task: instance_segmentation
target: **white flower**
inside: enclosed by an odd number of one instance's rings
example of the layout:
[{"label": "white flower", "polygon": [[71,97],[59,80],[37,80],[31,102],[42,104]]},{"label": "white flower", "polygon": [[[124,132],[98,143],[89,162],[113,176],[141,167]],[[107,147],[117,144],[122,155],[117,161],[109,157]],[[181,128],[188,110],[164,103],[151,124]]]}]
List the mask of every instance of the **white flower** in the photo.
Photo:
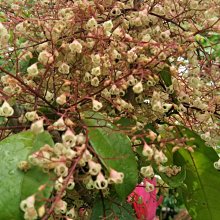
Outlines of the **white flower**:
[{"label": "white flower", "polygon": [[100,164],[95,162],[91,160],[88,161],[89,169],[89,173],[92,175],[97,175],[101,170],[101,165]]},{"label": "white flower", "polygon": [[143,92],[143,87],[142,82],[138,82],[137,84],[133,86],[133,89],[134,93],[139,94]]},{"label": "white flower", "polygon": [[102,107],[102,103],[98,101],[93,99],[92,101],[93,109],[92,107],[93,111],[99,111]]},{"label": "white flower", "polygon": [[64,131],[66,130],[66,126],[64,121],[62,116],[61,118],[60,118],[55,122],[53,124],[55,130]]},{"label": "white flower", "polygon": [[0,116],[8,117],[13,115],[14,114],[14,110],[9,104],[7,101],[4,101],[3,105],[0,107]]},{"label": "white flower", "polygon": [[32,132],[36,133],[36,134],[40,133],[44,131],[43,123],[43,119],[39,119],[39,120],[31,124],[31,128],[30,128]]},{"label": "white flower", "polygon": [[86,25],[87,29],[92,31],[92,30],[96,29],[98,25],[96,20],[93,16],[87,23]]},{"label": "white flower", "polygon": [[76,40],[74,40],[70,45],[69,43],[69,47],[71,51],[71,52],[80,53],[82,52],[82,46],[80,42]]},{"label": "white flower", "polygon": [[154,176],[154,172],[152,166],[149,165],[149,166],[142,167],[140,173],[145,177],[153,177]]},{"label": "white flower", "polygon": [[34,77],[38,75],[39,73],[38,68],[36,63],[34,64],[33,64],[29,67],[27,69],[28,75],[32,77]]},{"label": "white flower", "polygon": [[53,55],[45,50],[41,52],[40,53],[38,57],[38,61],[44,65],[45,65],[53,63],[54,60]]},{"label": "white flower", "polygon": [[64,105],[66,102],[66,95],[65,94],[61,94],[60,96],[56,98],[56,102],[60,105]]},{"label": "white flower", "polygon": [[112,30],[113,26],[112,20],[109,20],[103,23],[103,27],[105,31],[109,31],[110,32]]}]

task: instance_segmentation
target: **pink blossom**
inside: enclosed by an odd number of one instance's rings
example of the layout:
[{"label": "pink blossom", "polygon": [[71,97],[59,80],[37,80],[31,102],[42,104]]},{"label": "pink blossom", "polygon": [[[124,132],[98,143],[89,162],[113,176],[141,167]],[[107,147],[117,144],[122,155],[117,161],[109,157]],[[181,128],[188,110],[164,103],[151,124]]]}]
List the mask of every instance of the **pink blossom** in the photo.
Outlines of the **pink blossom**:
[{"label": "pink blossom", "polygon": [[152,180],[145,178],[142,184],[137,185],[133,192],[128,196],[128,202],[132,204],[134,209],[136,213],[137,219],[142,220],[154,220],[156,216],[156,210],[162,201],[163,198],[161,196],[157,202],[157,200],[156,193],[157,195],[156,187],[155,187],[153,191],[149,192],[146,191],[145,187],[147,182],[156,186],[156,182],[156,178],[153,178]]}]

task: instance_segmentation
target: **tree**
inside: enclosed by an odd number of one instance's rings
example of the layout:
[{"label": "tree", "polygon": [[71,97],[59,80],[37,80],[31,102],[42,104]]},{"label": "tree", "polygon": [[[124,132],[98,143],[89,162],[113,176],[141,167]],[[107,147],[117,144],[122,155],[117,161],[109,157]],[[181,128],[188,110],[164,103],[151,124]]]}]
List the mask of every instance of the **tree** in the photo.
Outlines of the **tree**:
[{"label": "tree", "polygon": [[[219,43],[220,21],[218,0],[177,0],[126,0],[117,1],[109,0],[36,0],[1,0],[0,5],[0,68],[1,80],[0,95],[1,137],[0,148],[1,156],[0,167],[2,174],[1,182],[0,219],[99,219],[134,219],[134,211],[125,200],[135,187],[146,177],[149,181],[142,186],[149,192],[159,189],[159,195],[165,195],[167,188],[174,189],[181,195],[189,212],[193,219],[219,219],[218,194],[220,161],[218,157],[220,106],[219,90],[220,86],[219,73]],[[156,186],[149,182],[155,175],[158,179]],[[143,205],[147,201],[139,201]]]}]

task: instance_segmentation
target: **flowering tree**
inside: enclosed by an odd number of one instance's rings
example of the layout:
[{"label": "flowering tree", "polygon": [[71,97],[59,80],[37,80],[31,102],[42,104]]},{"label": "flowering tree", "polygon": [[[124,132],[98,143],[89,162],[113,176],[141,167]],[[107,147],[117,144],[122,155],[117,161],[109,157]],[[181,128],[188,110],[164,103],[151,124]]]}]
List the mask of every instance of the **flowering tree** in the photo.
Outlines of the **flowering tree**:
[{"label": "flowering tree", "polygon": [[[220,106],[220,68],[219,57],[220,9],[219,0],[92,0],[0,0],[0,72],[1,76],[0,89],[0,128],[1,132],[0,153],[1,186],[0,211],[0,219],[28,220],[39,219],[135,219],[135,212],[126,201],[130,194],[129,202],[138,207],[141,203],[148,211],[152,207],[147,205],[150,195],[166,195],[168,188],[175,189],[182,195],[185,205],[193,219],[205,220],[209,219],[216,220],[220,218],[220,211],[218,207],[218,189],[220,182],[220,161],[218,157]],[[149,197],[138,194],[132,197],[135,186],[144,188]],[[136,215],[137,219],[146,219],[145,211]],[[148,219],[155,217],[155,212]]]}]

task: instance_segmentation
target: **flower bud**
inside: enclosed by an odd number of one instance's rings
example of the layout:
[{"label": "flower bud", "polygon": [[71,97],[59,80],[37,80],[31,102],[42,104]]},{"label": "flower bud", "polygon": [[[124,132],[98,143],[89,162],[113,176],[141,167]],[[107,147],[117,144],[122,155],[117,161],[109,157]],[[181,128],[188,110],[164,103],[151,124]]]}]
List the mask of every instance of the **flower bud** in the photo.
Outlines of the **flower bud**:
[{"label": "flower bud", "polygon": [[56,102],[60,105],[64,105],[66,102],[66,95],[65,94],[61,94],[60,96],[56,98]]},{"label": "flower bud", "polygon": [[34,64],[31,65],[31,66],[27,68],[28,76],[33,77],[37,76],[39,73],[38,68],[36,63]]},{"label": "flower bud", "polygon": [[85,144],[86,140],[85,134],[84,136],[83,133],[81,133],[76,136],[77,140],[76,139],[77,144],[81,145],[84,144]]},{"label": "flower bud", "polygon": [[40,119],[35,122],[31,124],[31,126],[30,130],[36,134],[40,133],[44,131],[43,123],[43,119]]},{"label": "flower bud", "polygon": [[149,130],[149,132],[148,136],[152,142],[157,138],[157,134],[151,130]]},{"label": "flower bud", "polygon": [[54,96],[53,93],[49,92],[50,91],[47,91],[45,97],[45,98],[47,101],[51,101],[52,100]]},{"label": "flower bud", "polygon": [[[86,149],[82,156],[82,159],[86,162],[87,162],[92,159],[93,155],[92,157],[92,154],[87,150]],[[83,145],[82,144],[82,146],[83,146]],[[81,148],[82,148],[82,147],[81,146]]]},{"label": "flower bud", "polygon": [[148,159],[149,161],[151,159],[154,153],[153,149],[147,144],[145,142],[142,152],[143,156],[146,156]]}]

